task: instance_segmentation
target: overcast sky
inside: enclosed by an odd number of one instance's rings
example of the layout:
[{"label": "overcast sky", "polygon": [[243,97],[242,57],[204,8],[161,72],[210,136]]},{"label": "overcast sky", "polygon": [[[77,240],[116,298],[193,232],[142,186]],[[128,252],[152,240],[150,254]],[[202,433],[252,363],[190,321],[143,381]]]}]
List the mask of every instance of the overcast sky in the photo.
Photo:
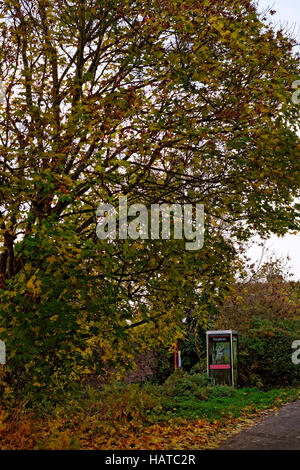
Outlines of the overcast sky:
[{"label": "overcast sky", "polygon": [[[272,18],[275,25],[288,25],[290,30],[294,32],[294,35],[298,38],[300,38],[300,0],[258,0],[259,9],[262,10],[269,6],[277,12]],[[270,250],[275,252],[277,255],[285,257],[288,255],[291,259],[290,263],[291,269],[294,274],[295,275],[291,277],[300,281],[300,233],[296,235],[287,235],[283,238],[273,237],[267,242],[267,245]],[[257,260],[261,254],[261,249],[253,247],[249,252],[250,255],[253,260]],[[299,107],[299,114],[300,112],[300,105]]]}]

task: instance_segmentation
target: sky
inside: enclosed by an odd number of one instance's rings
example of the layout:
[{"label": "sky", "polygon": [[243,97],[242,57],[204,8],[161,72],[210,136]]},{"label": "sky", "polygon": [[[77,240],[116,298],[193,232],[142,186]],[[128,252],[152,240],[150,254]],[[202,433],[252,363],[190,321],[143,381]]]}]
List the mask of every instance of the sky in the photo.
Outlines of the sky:
[{"label": "sky", "polygon": [[[268,5],[271,9],[276,11],[276,13],[272,18],[272,22],[276,25],[288,25],[294,36],[298,37],[300,42],[300,0],[258,0],[259,10],[264,10]],[[281,257],[290,257],[289,265],[293,274],[290,279],[300,280],[300,233],[296,235],[288,234],[282,238],[274,236],[267,241],[266,245],[270,251]],[[254,246],[249,251],[249,255],[254,262],[261,257],[261,248]],[[300,113],[300,106],[299,108],[299,115]]]},{"label": "sky", "polygon": [[275,25],[280,26],[288,26],[289,31],[297,38],[299,38],[300,43],[300,0],[256,0],[258,4],[260,12],[269,7],[277,13],[272,17],[272,21]]}]

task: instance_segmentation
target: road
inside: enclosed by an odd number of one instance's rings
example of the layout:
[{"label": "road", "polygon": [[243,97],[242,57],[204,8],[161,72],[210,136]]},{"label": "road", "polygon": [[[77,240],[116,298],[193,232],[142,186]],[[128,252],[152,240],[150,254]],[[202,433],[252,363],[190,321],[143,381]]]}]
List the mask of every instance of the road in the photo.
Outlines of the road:
[{"label": "road", "polygon": [[273,414],[265,418],[259,423],[250,428],[239,433],[229,438],[219,447],[215,450],[300,450],[300,400],[286,405]]}]

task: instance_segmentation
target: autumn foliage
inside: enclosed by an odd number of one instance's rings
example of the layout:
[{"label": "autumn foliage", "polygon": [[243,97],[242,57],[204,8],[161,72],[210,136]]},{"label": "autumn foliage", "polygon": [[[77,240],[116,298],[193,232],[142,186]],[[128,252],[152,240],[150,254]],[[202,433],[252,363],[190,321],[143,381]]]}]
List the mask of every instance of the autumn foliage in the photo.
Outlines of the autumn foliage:
[{"label": "autumn foliage", "polygon": [[57,450],[80,449],[101,450],[99,449],[120,450],[157,449],[164,450],[215,448],[221,440],[242,428],[246,424],[251,423],[251,418],[262,415],[270,409],[277,409],[282,404],[297,398],[300,392],[295,389],[286,389],[264,392],[253,389],[234,390],[230,387],[212,387],[207,383],[207,379],[196,374],[189,375],[181,371],[170,377],[166,383],[160,386],[147,385],[141,386],[137,384],[129,385],[114,384],[101,390],[87,389],[79,396],[74,396],[54,407],[51,403],[38,404],[35,409],[28,410],[25,402],[7,412],[0,407],[0,449],[42,449]]},{"label": "autumn foliage", "polygon": [[256,385],[262,387],[274,387],[291,385],[300,383],[300,367],[292,362],[292,343],[300,337],[300,284],[287,278],[282,266],[284,260],[276,259],[271,262],[264,262],[257,272],[253,272],[249,279],[236,285],[235,295],[228,299],[222,306],[214,324],[215,328],[235,328],[240,334],[240,364],[241,384],[246,385]]},{"label": "autumn foliage", "polygon": [[[183,335],[183,319],[190,308],[205,327],[211,306],[223,302],[239,268],[236,245],[256,232],[281,234],[299,228],[295,198],[299,193],[300,171],[298,124],[298,110],[291,102],[292,83],[299,76],[299,63],[293,53],[294,41],[281,30],[274,32],[258,14],[253,2],[246,0],[159,0],[69,0],[0,0],[0,77],[5,85],[5,95],[0,112],[0,334],[7,346],[7,389],[30,400],[57,399],[76,383],[83,382],[91,372],[101,375],[106,364],[120,372],[133,364],[135,355],[154,345],[170,346]],[[130,203],[203,203],[205,207],[205,245],[201,251],[187,251],[183,240],[127,240],[99,241],[96,235],[96,209],[101,202],[115,204],[120,195],[126,195]]]}]

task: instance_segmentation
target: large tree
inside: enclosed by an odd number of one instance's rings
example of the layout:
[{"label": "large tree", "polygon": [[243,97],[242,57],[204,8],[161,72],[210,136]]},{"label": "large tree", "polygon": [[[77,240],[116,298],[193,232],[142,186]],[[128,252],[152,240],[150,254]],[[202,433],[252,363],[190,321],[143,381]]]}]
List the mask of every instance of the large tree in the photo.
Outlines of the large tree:
[{"label": "large tree", "polygon": [[[183,316],[190,307],[204,321],[206,307],[200,299],[205,295],[207,305],[221,300],[237,269],[234,241],[247,239],[253,232],[282,234],[299,226],[298,208],[293,199],[299,195],[300,179],[299,140],[297,136],[298,108],[291,102],[292,84],[299,74],[298,60],[293,53],[293,41],[281,31],[274,32],[258,14],[254,2],[246,0],[122,0],[1,0],[0,74],[6,90],[0,109],[0,207],[1,241],[0,278],[1,284],[0,331],[7,344],[10,381],[23,390],[37,390],[49,382],[56,388],[85,374],[102,361],[129,364],[135,350],[159,342],[171,344],[180,333]],[[102,202],[116,204],[120,194],[127,196],[129,203],[204,203],[206,218],[205,244],[202,250],[187,251],[182,240],[99,241],[96,235],[96,208]]]}]

